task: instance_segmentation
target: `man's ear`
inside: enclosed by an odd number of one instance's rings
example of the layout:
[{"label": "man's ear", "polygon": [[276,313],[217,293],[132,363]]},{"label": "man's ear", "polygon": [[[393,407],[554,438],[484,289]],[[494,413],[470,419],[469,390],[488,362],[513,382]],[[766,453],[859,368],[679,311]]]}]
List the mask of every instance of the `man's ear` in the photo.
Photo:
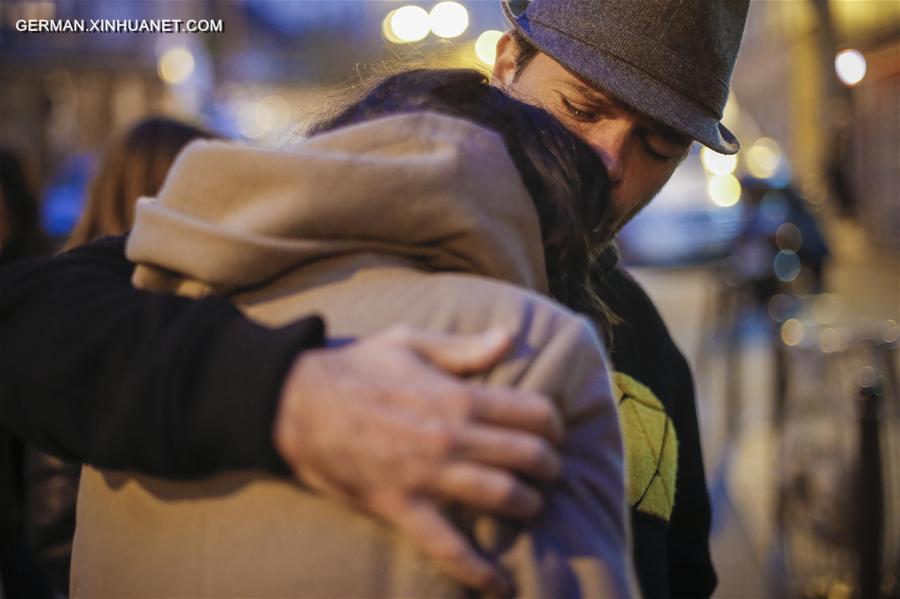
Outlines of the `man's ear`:
[{"label": "man's ear", "polygon": [[493,68],[493,81],[495,85],[499,85],[503,87],[510,87],[514,80],[516,75],[516,58],[518,51],[517,45],[512,36],[511,31],[506,31],[499,39],[496,46],[495,62]]}]

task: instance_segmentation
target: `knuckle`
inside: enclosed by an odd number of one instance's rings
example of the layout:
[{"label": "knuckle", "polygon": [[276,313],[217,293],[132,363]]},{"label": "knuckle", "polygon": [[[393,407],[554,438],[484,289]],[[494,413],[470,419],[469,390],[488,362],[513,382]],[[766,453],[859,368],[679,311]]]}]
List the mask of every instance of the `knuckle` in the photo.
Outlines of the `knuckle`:
[{"label": "knuckle", "polygon": [[511,476],[504,473],[498,476],[494,486],[494,497],[498,504],[505,506],[512,506],[517,501],[519,493],[519,483]]},{"label": "knuckle", "polygon": [[439,459],[443,459],[452,455],[455,451],[458,445],[458,434],[454,428],[438,422],[434,422],[430,424],[428,437],[433,456]]},{"label": "knuckle", "polygon": [[537,468],[542,466],[550,460],[550,455],[552,451],[550,445],[542,439],[538,438],[527,438],[522,445],[522,451],[526,464],[532,468]]},{"label": "knuckle", "polygon": [[452,411],[456,417],[463,421],[469,421],[474,417],[476,410],[476,400],[473,393],[469,389],[462,387],[450,393],[448,400],[451,405]]},{"label": "knuckle", "polygon": [[549,399],[542,396],[536,396],[533,401],[535,408],[535,412],[537,417],[546,422],[552,422],[556,420],[556,409],[554,404]]},{"label": "knuckle", "polygon": [[434,555],[445,562],[460,565],[464,563],[466,559],[466,552],[464,547],[453,538],[443,538],[436,541],[434,547]]},{"label": "knuckle", "polygon": [[535,399],[534,406],[534,415],[537,422],[544,428],[553,432],[554,436],[558,439],[563,433],[563,425],[556,405],[550,400],[544,397],[540,396]]},{"label": "knuckle", "polygon": [[475,409],[474,399],[464,385],[452,383],[453,384],[443,384],[434,390],[432,403],[435,414],[444,418],[449,422],[464,422],[469,420]]}]

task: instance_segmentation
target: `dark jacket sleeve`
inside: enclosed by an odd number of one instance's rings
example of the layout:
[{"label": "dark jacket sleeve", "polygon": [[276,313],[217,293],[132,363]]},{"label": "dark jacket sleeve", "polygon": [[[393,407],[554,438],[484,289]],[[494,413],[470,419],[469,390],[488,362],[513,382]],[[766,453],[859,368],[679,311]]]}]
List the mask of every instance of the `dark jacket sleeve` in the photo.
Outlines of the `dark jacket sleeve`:
[{"label": "dark jacket sleeve", "polygon": [[269,329],[250,322],[224,298],[193,299],[136,290],[129,282],[133,267],[124,256],[125,237],[105,239],[50,259],[24,261],[0,270],[0,424],[39,448],[66,459],[112,469],[125,468],[168,477],[197,476],[228,468],[284,469],[271,443],[272,421],[283,376],[297,352],[323,343],[323,322],[314,316],[280,329]]}]

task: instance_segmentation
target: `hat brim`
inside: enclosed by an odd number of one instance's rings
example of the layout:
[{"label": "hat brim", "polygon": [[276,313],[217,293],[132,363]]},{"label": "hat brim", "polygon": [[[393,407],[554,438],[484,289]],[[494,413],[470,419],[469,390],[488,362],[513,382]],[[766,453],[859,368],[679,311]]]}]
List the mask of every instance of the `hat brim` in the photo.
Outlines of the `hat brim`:
[{"label": "hat brim", "polygon": [[696,102],[655,79],[640,69],[584,41],[574,38],[551,27],[529,18],[524,14],[518,17],[512,14],[507,3],[502,2],[504,13],[519,33],[538,49],[595,87],[611,95],[639,112],[659,121],[677,131],[722,154],[734,154],[740,150],[740,144],[735,135],[722,124],[717,116]]}]

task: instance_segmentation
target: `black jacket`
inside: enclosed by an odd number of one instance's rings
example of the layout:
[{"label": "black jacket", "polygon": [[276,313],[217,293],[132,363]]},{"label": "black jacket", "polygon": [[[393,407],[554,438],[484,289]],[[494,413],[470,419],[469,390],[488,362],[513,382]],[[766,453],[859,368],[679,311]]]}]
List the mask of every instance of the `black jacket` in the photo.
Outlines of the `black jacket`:
[{"label": "black jacket", "polygon": [[669,522],[632,505],[633,548],[637,573],[642,594],[649,599],[709,597],[717,584],[709,550],[711,511],[702,458],[692,376],[686,360],[674,343],[654,304],[639,285],[620,267],[612,267],[601,275],[596,291],[621,322],[611,330],[610,357],[615,371],[625,373],[649,388],[663,406],[677,433],[677,470],[674,503]]},{"label": "black jacket", "polygon": [[124,237],[106,239],[51,259],[25,260],[0,271],[0,423],[40,449],[61,457],[110,469],[127,468],[170,477],[192,477],[230,468],[283,469],[271,441],[274,412],[283,377],[298,351],[323,344],[324,330],[320,319],[313,317],[280,329],[269,329],[247,320],[228,300],[213,297],[199,300],[135,290],[129,283],[133,267],[124,257]]},{"label": "black jacket", "polygon": [[50,583],[61,593],[67,590],[68,553],[74,528],[74,498],[78,469],[46,458],[9,435],[10,431],[44,451],[75,462],[87,462],[108,468],[127,468],[170,477],[197,476],[228,468],[286,468],[273,449],[271,428],[278,391],[285,372],[297,352],[323,343],[323,324],[315,317],[275,331],[248,322],[228,301],[214,298],[197,302],[178,297],[135,291],[129,282],[133,268],[124,256],[124,238],[110,238],[52,259],[24,259],[0,269],[0,569],[4,593],[10,597],[51,597]]},{"label": "black jacket", "polygon": [[[0,271],[0,424],[51,454],[109,469],[126,468],[173,478],[193,477],[224,469],[255,468],[284,471],[270,438],[277,395],[286,370],[297,352],[323,343],[324,325],[314,316],[278,330],[267,329],[245,319],[227,300],[214,298],[199,300],[137,291],[129,285],[132,267],[124,257],[124,237],[106,239],[49,260],[28,261]],[[650,300],[632,279],[615,267],[601,282],[599,293],[623,322],[614,328],[611,355],[615,368],[648,385],[664,405],[679,435],[677,493],[670,523],[633,509],[634,547],[640,586],[647,597],[708,597],[716,583],[708,551],[710,509],[705,484],[690,371]]]}]

